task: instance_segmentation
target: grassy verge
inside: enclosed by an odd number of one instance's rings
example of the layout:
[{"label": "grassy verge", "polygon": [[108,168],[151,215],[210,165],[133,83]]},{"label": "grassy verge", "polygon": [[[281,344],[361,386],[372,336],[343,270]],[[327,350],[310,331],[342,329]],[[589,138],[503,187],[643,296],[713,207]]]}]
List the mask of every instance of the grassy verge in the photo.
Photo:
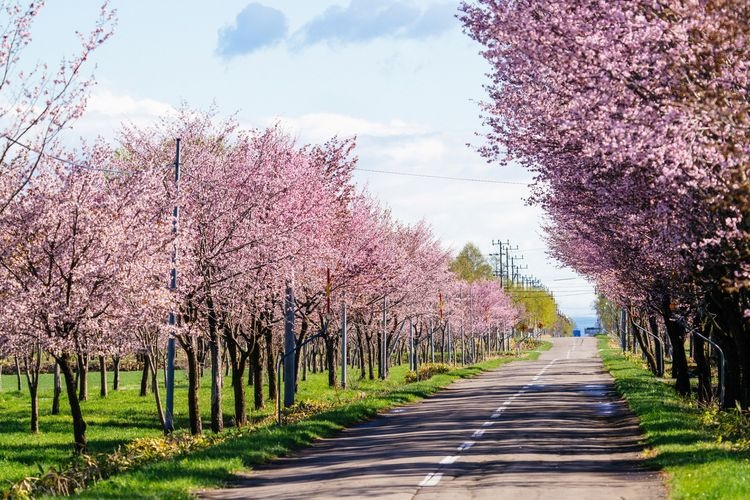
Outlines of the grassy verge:
[{"label": "grassy verge", "polygon": [[646,437],[646,455],[650,464],[667,472],[670,497],[678,499],[712,498],[731,499],[750,498],[750,451],[733,443],[724,441],[720,432],[705,423],[706,412],[693,402],[683,399],[666,383],[657,379],[637,361],[626,359],[618,348],[611,347],[606,336],[600,336],[599,345],[605,366],[614,377],[617,390],[627,401],[631,409],[639,418]]},{"label": "grassy verge", "polygon": [[428,380],[404,385],[405,367],[395,367],[386,381],[362,381],[355,387],[345,391],[328,389],[323,379],[302,383],[298,399],[334,403],[330,409],[279,429],[273,425],[262,428],[251,434],[228,440],[205,450],[169,460],[150,464],[136,470],[113,477],[82,492],[81,496],[96,498],[188,498],[191,491],[224,485],[233,478],[235,473],[290,453],[311,443],[318,438],[330,436],[347,426],[366,420],[391,407],[416,401],[433,394],[460,378],[468,378],[518,359],[537,359],[541,351],[549,349],[551,344],[545,343],[535,351],[527,352],[521,357],[496,358],[479,364],[457,369],[445,374],[436,375]]}]

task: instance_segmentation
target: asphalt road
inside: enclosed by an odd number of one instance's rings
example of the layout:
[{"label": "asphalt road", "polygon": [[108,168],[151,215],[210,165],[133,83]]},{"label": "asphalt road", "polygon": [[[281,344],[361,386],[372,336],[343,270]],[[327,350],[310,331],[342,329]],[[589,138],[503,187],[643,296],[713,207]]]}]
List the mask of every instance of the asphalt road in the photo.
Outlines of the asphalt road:
[{"label": "asphalt road", "polygon": [[639,453],[641,436],[636,421],[615,394],[610,376],[604,371],[596,347],[596,339],[587,338],[556,338],[552,349],[542,354],[539,361],[512,363],[473,379],[458,381],[435,396],[414,405],[402,407],[365,424],[345,430],[335,438],[323,440],[293,457],[281,459],[251,472],[228,489],[201,492],[203,498],[274,498],[297,499],[324,498],[443,498],[453,500],[465,498],[533,498],[554,499],[663,498],[667,496],[658,474],[644,469]]}]

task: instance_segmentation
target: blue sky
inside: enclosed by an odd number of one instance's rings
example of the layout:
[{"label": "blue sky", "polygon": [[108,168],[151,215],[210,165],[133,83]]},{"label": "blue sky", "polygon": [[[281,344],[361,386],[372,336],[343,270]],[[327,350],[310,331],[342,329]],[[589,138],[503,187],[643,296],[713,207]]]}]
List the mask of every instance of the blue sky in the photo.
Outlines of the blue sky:
[{"label": "blue sky", "polygon": [[[69,134],[110,138],[122,120],[145,124],[183,102],[203,108],[215,103],[223,114],[235,113],[246,126],[263,126],[279,122],[302,142],[321,141],[334,134],[358,136],[360,168],[521,182],[531,177],[521,168],[490,166],[466,144],[481,145],[478,101],[483,98],[488,66],[478,54],[480,47],[465,36],[454,16],[458,3],[439,0],[286,0],[209,2],[192,0],[112,0],[119,19],[114,37],[93,56],[98,84],[93,93],[88,112]],[[531,273],[542,279],[556,294],[564,312],[575,317],[590,316],[593,293],[583,280],[545,258],[540,209],[524,205],[527,189],[521,185],[488,184],[403,177],[360,171],[355,175],[358,183],[391,207],[396,216],[411,223],[425,217],[445,243],[457,249],[470,240],[489,253],[491,239],[509,239],[519,246]],[[34,29],[34,57],[54,60],[75,45],[74,30],[90,27],[100,6],[98,1],[80,0],[49,3]]]}]

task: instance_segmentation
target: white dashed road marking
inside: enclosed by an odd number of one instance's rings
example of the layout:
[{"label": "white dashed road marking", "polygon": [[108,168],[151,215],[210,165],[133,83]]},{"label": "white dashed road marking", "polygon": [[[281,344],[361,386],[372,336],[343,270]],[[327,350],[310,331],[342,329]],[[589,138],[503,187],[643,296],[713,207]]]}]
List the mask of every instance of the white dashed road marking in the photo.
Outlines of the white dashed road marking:
[{"label": "white dashed road marking", "polygon": [[[515,394],[511,396],[496,409],[490,417],[492,419],[498,419],[503,411],[518,397],[526,392],[532,386],[528,384],[519,389]],[[443,473],[439,472],[427,473],[423,480],[419,483],[418,487],[429,487],[436,486],[443,477]],[[491,419],[483,423],[482,428],[475,430],[472,434],[473,439],[482,437],[485,433],[484,427],[491,427],[494,423]],[[453,464],[459,459],[459,455],[452,455],[442,458],[439,464],[440,466]],[[537,374],[531,379],[534,381],[538,380],[558,359],[553,359]],[[466,451],[474,445],[476,441],[466,441],[457,447],[458,452]]]},{"label": "white dashed road marking", "polygon": [[442,478],[443,474],[441,473],[431,473],[427,475],[419,485],[421,487],[427,487],[436,486]]}]

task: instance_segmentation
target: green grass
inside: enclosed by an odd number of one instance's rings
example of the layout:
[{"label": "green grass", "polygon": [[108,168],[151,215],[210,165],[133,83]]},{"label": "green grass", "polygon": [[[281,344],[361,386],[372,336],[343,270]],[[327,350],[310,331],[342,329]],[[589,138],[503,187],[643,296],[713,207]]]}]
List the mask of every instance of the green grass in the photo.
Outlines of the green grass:
[{"label": "green grass", "polygon": [[[308,374],[308,379],[299,385],[298,400],[326,401],[333,409],[280,429],[266,427],[248,437],[229,440],[203,451],[172,460],[151,464],[138,470],[109,478],[83,493],[92,497],[187,497],[189,490],[220,485],[231,479],[234,472],[288,453],[320,437],[329,436],[346,426],[369,418],[391,406],[412,402],[429,395],[459,378],[470,377],[518,358],[496,358],[477,365],[467,366],[425,381],[409,384],[403,383],[408,368],[404,365],[392,367],[387,380],[357,380],[358,373],[350,368],[349,387],[345,390],[328,388],[326,373]],[[52,393],[52,375],[42,374],[40,386],[40,433],[29,434],[29,401],[26,387],[19,393],[16,389],[15,373],[3,376],[0,394],[0,492],[11,483],[39,473],[39,469],[64,463],[70,458],[72,450],[72,428],[65,394],[61,399],[61,415],[50,415]],[[102,399],[98,393],[99,373],[89,374],[89,400],[82,403],[90,449],[94,453],[110,452],[120,445],[140,437],[161,435],[153,395],[139,397],[140,372],[121,372],[121,389]],[[183,371],[176,374],[175,423],[178,430],[187,428],[187,381]],[[205,376],[201,388],[201,407],[205,430],[210,424],[209,410],[210,380]],[[225,422],[230,422],[233,405],[231,386],[227,383],[223,392],[224,400]],[[251,420],[260,419],[274,413],[274,403],[266,400],[266,407],[258,412],[250,412]],[[526,353],[522,359],[536,359],[541,351],[552,346],[546,342],[536,351]],[[249,403],[253,396],[248,389]]]},{"label": "green grass", "polygon": [[[61,397],[61,411],[59,415],[51,416],[52,388],[52,374],[41,374],[39,395],[40,413],[40,431],[37,435],[28,433],[30,406],[25,379],[22,392],[16,391],[16,375],[4,373],[0,395],[0,491],[6,489],[8,483],[39,473],[39,466],[48,467],[69,460],[73,449],[72,423],[65,393]],[[157,436],[162,434],[157,414],[153,395],[139,397],[140,372],[121,372],[121,391],[111,392],[107,398],[99,397],[99,373],[89,373],[89,400],[82,403],[83,414],[88,426],[87,430],[90,452],[95,453],[112,451],[119,445],[143,436]],[[187,428],[187,382],[184,372],[178,371],[175,377],[175,423],[177,428]],[[201,406],[204,422],[208,422],[210,415],[210,379],[204,377],[201,394]],[[233,402],[231,387],[227,385],[224,391],[225,421],[230,420]],[[270,404],[264,414],[270,413],[272,409]],[[108,380],[111,388],[111,372]],[[162,386],[162,401],[165,395]]]},{"label": "green grass", "polygon": [[[314,379],[301,384],[298,400],[324,400],[335,403],[333,408],[296,423],[280,428],[268,426],[248,436],[229,440],[205,450],[172,460],[154,463],[133,471],[103,481],[83,492],[82,496],[94,498],[119,498],[127,496],[138,498],[188,498],[192,490],[222,486],[234,478],[234,474],[311,444],[316,439],[333,435],[345,427],[366,420],[391,407],[413,402],[433,394],[458,379],[472,377],[518,358],[494,358],[479,364],[457,369],[447,374],[436,375],[429,380],[403,385],[406,367],[394,367],[386,381],[361,381],[345,391],[328,389],[324,379]],[[537,359],[540,351],[549,349],[552,344],[544,343],[540,348],[524,355],[521,359]]]},{"label": "green grass", "polygon": [[600,336],[599,343],[604,364],[613,376],[618,391],[627,401],[631,409],[639,418],[646,437],[646,455],[650,464],[666,472],[669,476],[668,483],[671,498],[680,499],[716,499],[750,498],[750,451],[733,449],[731,443],[719,442],[717,433],[702,423],[701,416],[702,410],[693,402],[680,398],[670,385],[656,378],[640,362],[626,359],[618,349],[610,346],[607,337]]}]

